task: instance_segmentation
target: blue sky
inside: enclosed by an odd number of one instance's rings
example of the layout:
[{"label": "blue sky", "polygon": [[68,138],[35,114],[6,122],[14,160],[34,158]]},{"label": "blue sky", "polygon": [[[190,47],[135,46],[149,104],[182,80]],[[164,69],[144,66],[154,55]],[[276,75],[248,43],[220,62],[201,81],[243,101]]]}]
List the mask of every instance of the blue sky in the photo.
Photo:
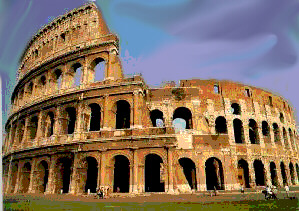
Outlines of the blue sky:
[{"label": "blue sky", "polygon": [[[216,0],[153,0],[149,1],[133,0],[99,0],[94,1],[102,11],[111,31],[119,35],[120,39],[121,55],[125,74],[142,73],[147,83],[153,86],[159,86],[164,81],[195,78],[206,79],[214,78],[232,80],[255,86],[264,88],[285,97],[294,108],[297,116],[299,106],[298,87],[299,65],[298,61],[299,49],[299,3],[295,0],[282,1],[278,0],[228,0],[224,1]],[[87,2],[82,0],[0,0],[0,73],[2,81],[3,125],[6,120],[9,107],[11,93],[16,81],[16,71],[18,67],[18,60],[26,44],[34,33],[43,25],[57,16],[62,14]]]}]

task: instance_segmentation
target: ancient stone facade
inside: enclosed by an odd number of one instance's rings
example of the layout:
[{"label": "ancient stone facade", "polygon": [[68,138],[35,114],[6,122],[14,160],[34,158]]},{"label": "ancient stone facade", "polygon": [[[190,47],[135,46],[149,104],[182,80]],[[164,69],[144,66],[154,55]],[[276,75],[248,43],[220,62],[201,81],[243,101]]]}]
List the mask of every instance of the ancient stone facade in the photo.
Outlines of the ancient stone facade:
[{"label": "ancient stone facade", "polygon": [[97,187],[109,187],[115,192],[129,192],[133,193],[152,192],[166,192],[170,193],[211,190],[215,188],[221,190],[235,190],[243,184],[246,188],[267,185],[297,185],[299,175],[298,136],[293,110],[283,98],[261,89],[229,81],[207,80],[181,80],[178,86],[170,82],[161,88],[149,88],[141,76],[124,77],[119,56],[118,37],[110,32],[103,19],[101,14],[94,4],[88,4],[57,18],[40,30],[30,41],[21,58],[17,84],[12,95],[12,108],[6,126],[6,137],[3,147],[3,177],[4,193],[58,193],[83,194],[96,191]]}]

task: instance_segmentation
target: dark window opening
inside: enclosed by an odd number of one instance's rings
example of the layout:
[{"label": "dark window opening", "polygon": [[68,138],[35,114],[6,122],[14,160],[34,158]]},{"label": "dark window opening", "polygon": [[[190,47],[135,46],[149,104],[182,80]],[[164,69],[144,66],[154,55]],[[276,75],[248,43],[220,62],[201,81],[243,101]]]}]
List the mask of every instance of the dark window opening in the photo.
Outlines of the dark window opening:
[{"label": "dark window opening", "polygon": [[153,127],[164,127],[164,123],[163,112],[160,112],[162,111],[155,109],[157,110],[154,110],[150,112],[150,116],[152,123]]},{"label": "dark window opening", "polygon": [[57,85],[58,89],[61,88],[62,80],[62,74],[61,70],[57,69],[55,72],[55,78]]},{"label": "dark window opening", "polygon": [[85,186],[85,192],[87,193],[89,189],[90,191],[90,193],[96,193],[97,184],[98,172],[98,164],[96,159],[92,157],[87,157],[85,162],[87,162],[87,174]]},{"label": "dark window opening", "polygon": [[281,112],[279,118],[282,123],[284,123],[284,117],[282,113]]},{"label": "dark window opening", "polygon": [[29,126],[30,139],[34,139],[36,136],[38,125],[38,118],[39,117],[36,116],[32,117],[29,123],[29,124],[28,128]]},{"label": "dark window opening", "polygon": [[182,158],[178,160],[183,169],[183,172],[190,188],[192,190],[197,190],[197,186],[196,169],[195,164],[191,159],[187,158]]},{"label": "dark window opening", "polygon": [[276,123],[273,123],[273,127],[274,137],[274,142],[279,142],[280,140],[280,135],[279,132],[280,134],[278,126]]},{"label": "dark window opening", "polygon": [[120,192],[125,193],[129,192],[129,188],[130,170],[130,165],[129,160],[124,156],[122,155],[118,155],[114,157],[115,164],[114,162],[114,177],[113,192]]},{"label": "dark window opening", "polygon": [[282,178],[283,180],[283,184],[284,186],[287,185],[287,177],[285,169],[285,166],[283,162],[281,162],[280,165]]},{"label": "dark window opening", "polygon": [[217,134],[226,134],[227,132],[227,126],[226,119],[222,116],[220,116],[216,118],[215,123],[215,129]]},{"label": "dark window opening", "polygon": [[127,101],[123,100],[119,100],[121,101],[117,101],[116,106],[117,107],[116,112],[116,129],[121,129],[130,128],[130,105]]},{"label": "dark window opening", "polygon": [[242,159],[238,161],[238,174],[239,182],[241,186],[245,186],[246,188],[250,188],[249,175],[249,170],[247,161],[246,161]]},{"label": "dark window opening", "polygon": [[67,129],[67,134],[73,134],[75,130],[76,116],[76,109],[72,107],[68,107],[70,108],[66,108],[66,110],[68,117],[67,116],[68,120]]},{"label": "dark window opening", "polygon": [[264,166],[262,162],[263,161],[257,160],[255,160],[254,163],[255,179],[256,185],[259,186],[264,186],[265,184],[265,171]]},{"label": "dark window opening", "polygon": [[255,120],[251,119],[249,121],[249,136],[251,144],[259,144],[258,130],[257,123],[256,124]]},{"label": "dark window opening", "polygon": [[292,185],[295,185],[295,181],[294,168],[293,164],[290,162],[289,167],[290,174],[291,180]]},{"label": "dark window opening", "polygon": [[238,119],[234,119],[233,124],[234,129],[235,143],[244,143],[244,131],[242,121]]},{"label": "dark window opening", "polygon": [[81,83],[81,73],[82,65],[79,63],[77,63],[73,65],[72,67],[74,74],[74,79],[73,77],[74,82],[73,80],[75,86],[79,86]]},{"label": "dark window opening", "polygon": [[246,88],[245,91],[245,96],[247,97],[251,97],[251,94],[250,89]]},{"label": "dark window opening", "polygon": [[162,158],[159,156],[155,154],[150,154],[146,156],[145,161],[145,192],[164,192],[165,190],[165,171]]},{"label": "dark window opening", "polygon": [[69,191],[70,183],[72,168],[72,159],[65,157],[64,158],[60,158],[58,161],[57,168],[57,176],[56,174],[57,179],[56,181],[58,186],[56,189],[57,193],[58,192],[59,194],[62,189],[62,193],[68,193]]},{"label": "dark window opening", "polygon": [[90,123],[90,131],[98,131],[100,130],[101,118],[101,109],[99,105],[94,103],[92,104],[89,105],[89,106],[91,110]]},{"label": "dark window opening", "polygon": [[231,106],[231,107],[233,110],[233,114],[238,115],[242,114],[241,113],[241,108],[239,104],[235,103],[234,102]]},{"label": "dark window opening", "polygon": [[54,116],[53,112],[49,112],[46,119],[46,137],[49,137],[53,135],[54,129],[54,122],[55,124]]},{"label": "dark window opening", "polygon": [[287,133],[284,127],[283,128],[283,135],[284,143],[286,148],[290,148],[288,140]]},{"label": "dark window opening", "polygon": [[215,94],[219,94],[220,92],[219,86],[220,85],[216,84],[214,86],[214,92]]},{"label": "dark window opening", "polygon": [[209,158],[205,163],[206,182],[207,191],[208,190],[215,190],[213,189],[220,190],[224,190],[224,180],[223,169],[221,161],[219,159],[212,157],[213,158]]},{"label": "dark window opening", "polygon": [[265,136],[269,136],[270,135],[269,130],[270,130],[269,127],[268,123],[265,121],[263,121],[262,124],[262,134]]},{"label": "dark window opening", "polygon": [[278,182],[277,171],[276,166],[274,162],[272,162],[270,163],[270,167],[271,181],[273,186],[278,186]]},{"label": "dark window opening", "polygon": [[19,192],[22,193],[27,193],[29,189],[30,179],[31,169],[31,165],[28,161],[27,163],[25,163],[23,167],[21,172]]},{"label": "dark window opening", "polygon": [[62,40],[65,41],[65,33],[63,33],[60,35]]}]

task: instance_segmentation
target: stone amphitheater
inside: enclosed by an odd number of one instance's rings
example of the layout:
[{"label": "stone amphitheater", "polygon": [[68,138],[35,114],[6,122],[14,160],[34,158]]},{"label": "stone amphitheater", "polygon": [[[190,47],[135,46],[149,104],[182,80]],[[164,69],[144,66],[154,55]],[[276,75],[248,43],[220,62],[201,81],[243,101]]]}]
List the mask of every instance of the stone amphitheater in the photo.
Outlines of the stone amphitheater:
[{"label": "stone amphitheater", "polygon": [[214,190],[237,190],[242,186],[249,188],[268,185],[282,186],[287,185],[298,185],[299,171],[298,143],[299,139],[293,110],[286,100],[266,90],[230,81],[208,80],[181,80],[178,86],[171,82],[163,84],[162,88],[150,88],[139,74],[129,78],[124,76],[119,55],[119,38],[110,32],[100,12],[94,3],[90,3],[58,17],[38,31],[32,38],[22,54],[18,71],[18,80],[11,97],[11,110],[5,126],[6,135],[3,147],[3,190],[5,194],[34,193],[43,193],[47,194],[64,193],[79,195],[96,192],[99,187],[110,188],[112,192],[126,193],[165,192],[170,194],[188,192]]}]

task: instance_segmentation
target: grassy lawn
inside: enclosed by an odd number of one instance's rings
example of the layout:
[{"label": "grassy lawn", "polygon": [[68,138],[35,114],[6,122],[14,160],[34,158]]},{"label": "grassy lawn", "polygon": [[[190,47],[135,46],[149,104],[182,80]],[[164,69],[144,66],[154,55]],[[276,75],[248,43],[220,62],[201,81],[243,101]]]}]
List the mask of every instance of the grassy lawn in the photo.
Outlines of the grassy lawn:
[{"label": "grassy lawn", "polygon": [[72,210],[76,211],[83,210],[85,211],[92,210],[159,210],[215,210],[219,211],[224,210],[297,210],[299,206],[298,200],[281,199],[279,200],[273,200],[265,201],[267,200],[245,201],[226,201],[214,203],[176,202],[149,202],[141,203],[131,202],[127,203],[111,202],[94,202],[62,201],[34,200],[30,202],[23,201],[13,202],[4,201],[4,210],[24,210],[28,211],[35,210],[57,210],[55,211],[64,210]]}]

